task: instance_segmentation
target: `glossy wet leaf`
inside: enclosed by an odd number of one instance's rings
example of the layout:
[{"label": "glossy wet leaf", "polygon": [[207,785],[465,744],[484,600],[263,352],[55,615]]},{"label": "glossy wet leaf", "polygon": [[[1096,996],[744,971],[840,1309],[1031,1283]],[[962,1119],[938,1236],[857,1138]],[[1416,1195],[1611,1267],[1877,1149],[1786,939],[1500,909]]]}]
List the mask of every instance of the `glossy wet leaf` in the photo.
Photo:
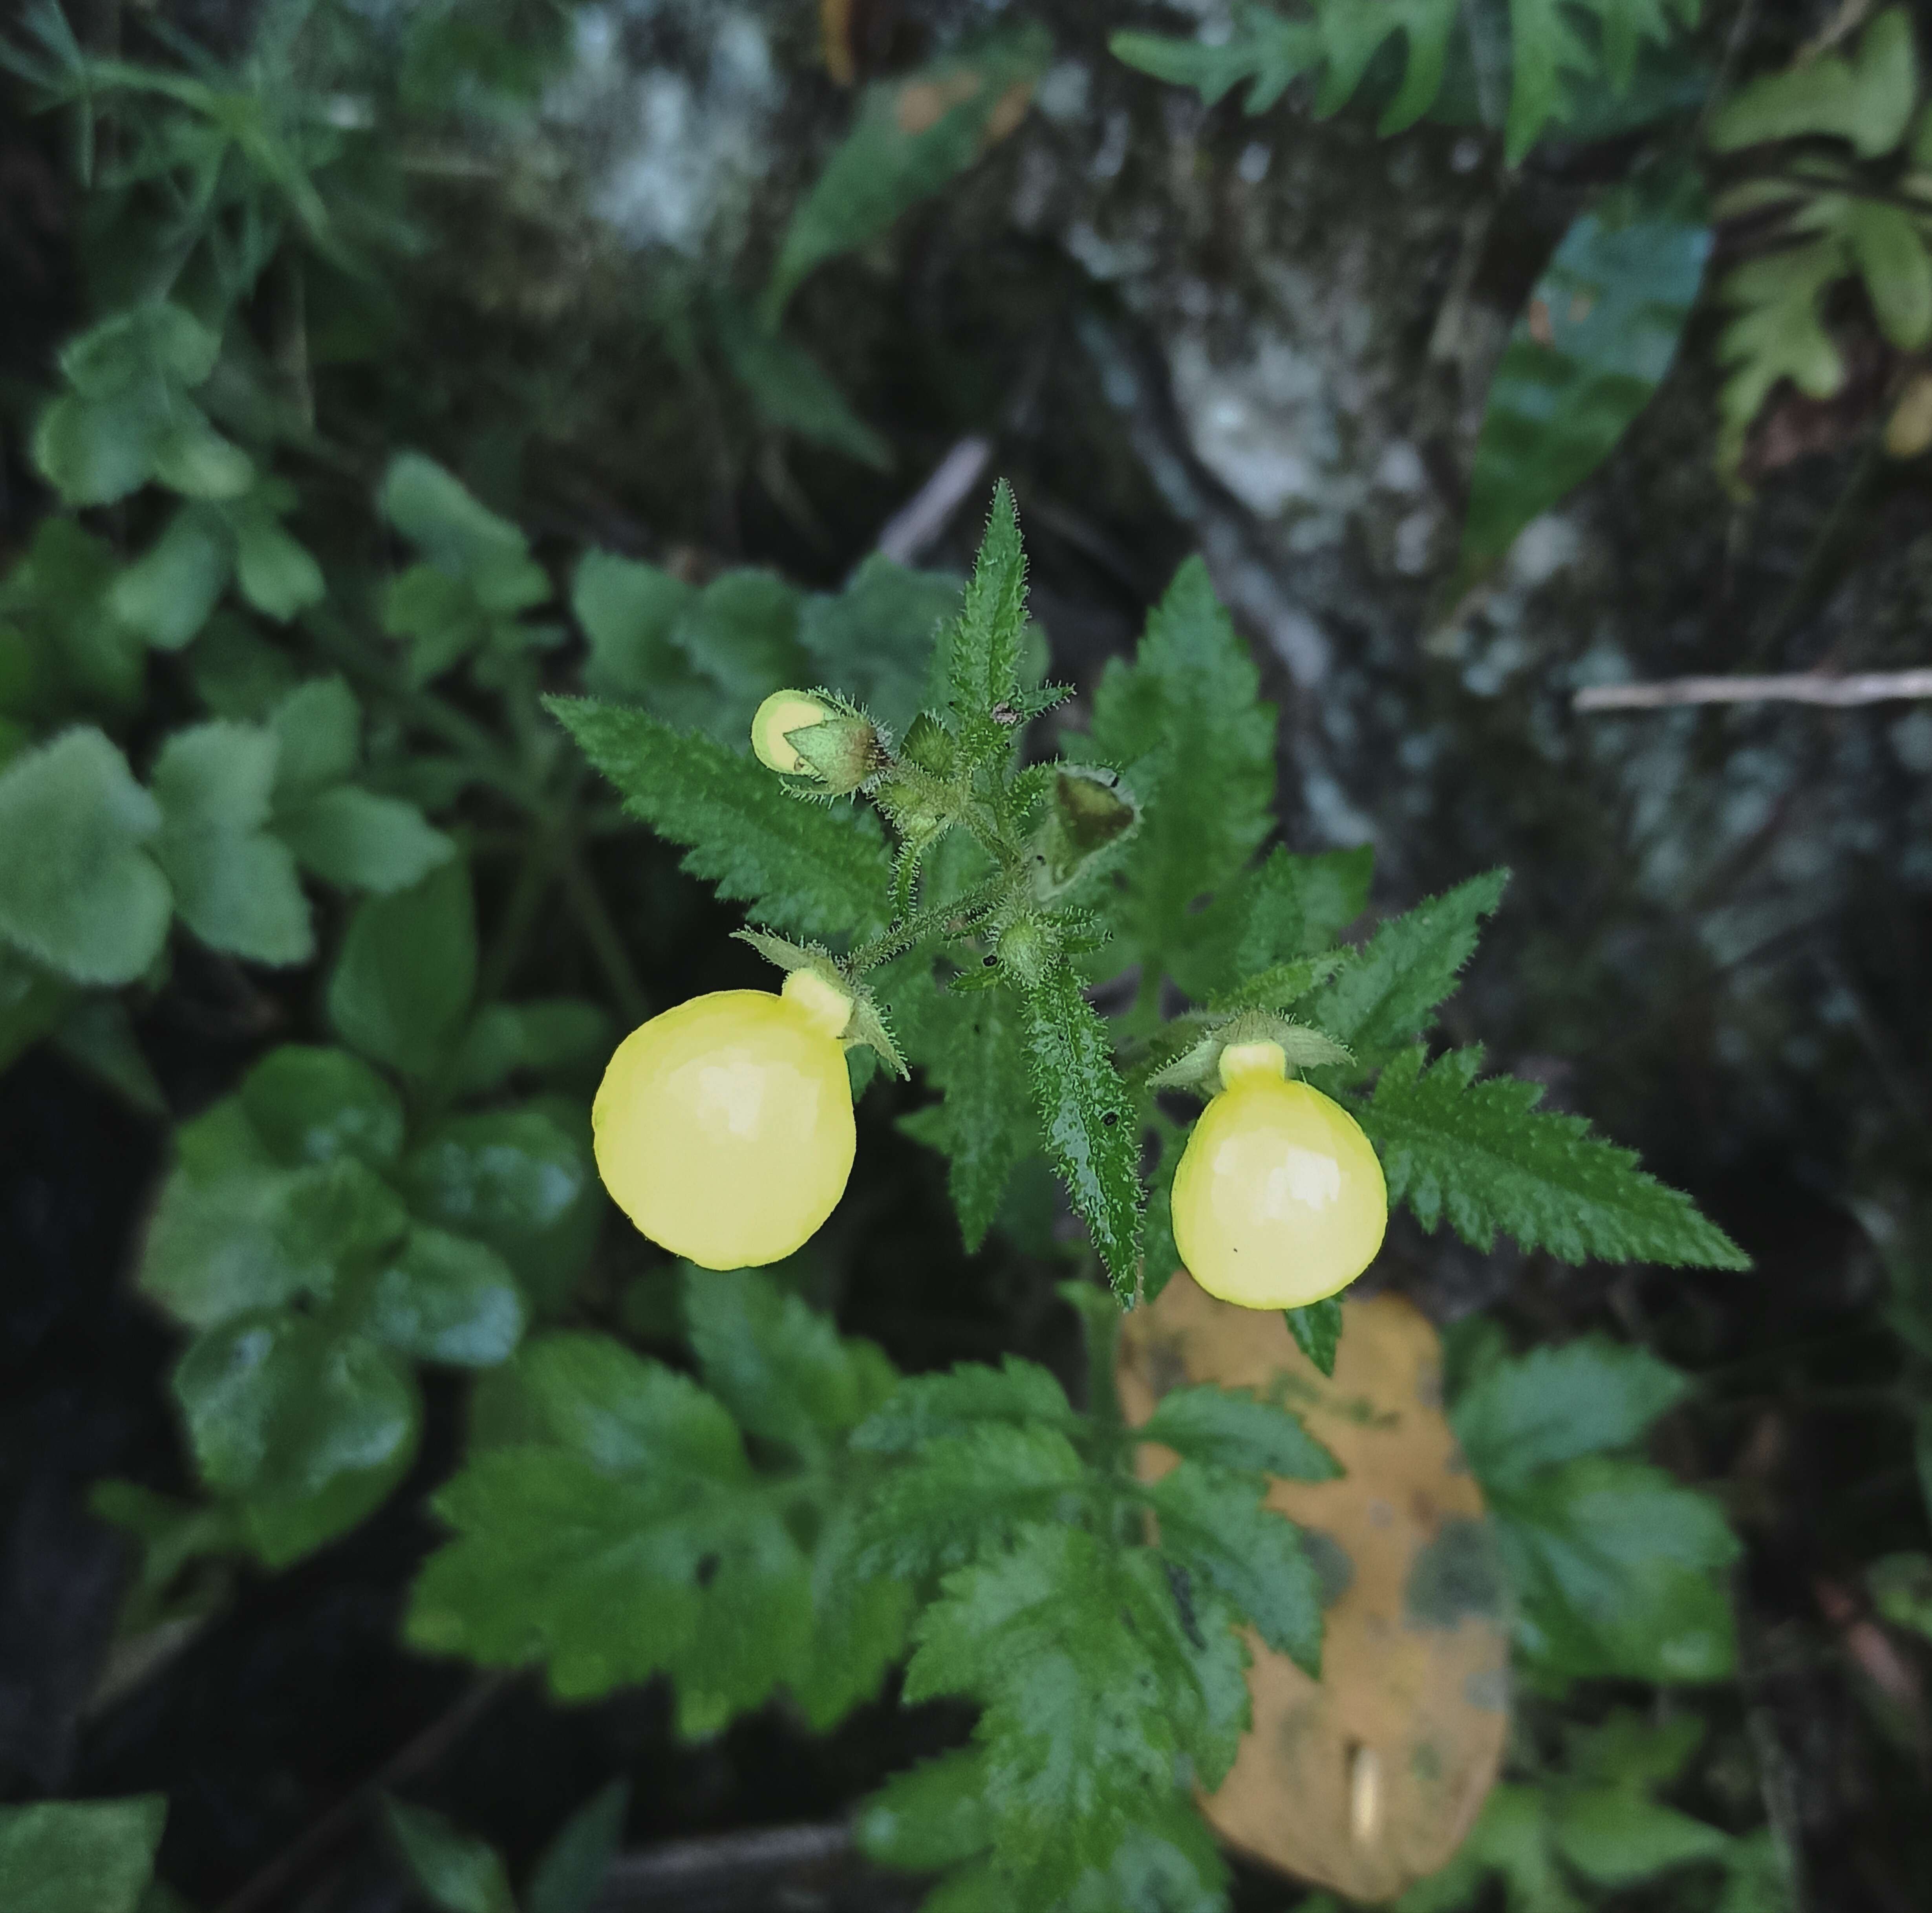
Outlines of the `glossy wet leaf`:
[{"label": "glossy wet leaf", "polygon": [[1455,596],[1502,557],[1523,526],[1561,500],[1607,458],[1668,371],[1697,294],[1712,241],[1694,185],[1677,175],[1608,192],[1573,224],[1532,292],[1497,367],[1477,445]]}]

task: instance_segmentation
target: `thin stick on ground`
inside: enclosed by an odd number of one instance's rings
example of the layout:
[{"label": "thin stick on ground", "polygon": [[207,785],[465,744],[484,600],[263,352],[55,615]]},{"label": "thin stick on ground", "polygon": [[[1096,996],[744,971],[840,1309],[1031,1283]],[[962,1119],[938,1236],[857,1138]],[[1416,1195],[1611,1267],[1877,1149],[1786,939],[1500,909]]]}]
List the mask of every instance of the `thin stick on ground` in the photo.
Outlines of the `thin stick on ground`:
[{"label": "thin stick on ground", "polygon": [[1922,668],[1896,671],[1847,674],[1804,673],[1770,676],[1695,676],[1647,683],[1588,686],[1576,692],[1572,703],[1578,712],[1663,708],[1689,705],[1772,701],[1787,701],[1829,707],[1848,707],[1888,701],[1932,698],[1932,668]]}]

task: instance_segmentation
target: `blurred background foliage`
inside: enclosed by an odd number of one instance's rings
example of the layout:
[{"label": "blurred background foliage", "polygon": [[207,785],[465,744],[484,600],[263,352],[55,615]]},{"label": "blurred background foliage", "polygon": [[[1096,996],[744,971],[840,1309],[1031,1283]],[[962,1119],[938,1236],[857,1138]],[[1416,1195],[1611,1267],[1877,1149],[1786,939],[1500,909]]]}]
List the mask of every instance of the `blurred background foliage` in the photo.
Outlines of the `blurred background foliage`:
[{"label": "blurred background foliage", "polygon": [[[1498,1508],[1534,1502],[1470,1431],[1585,1332],[1647,1351],[1689,1383],[1660,1386],[1552,1469],[1653,1462],[1721,1500],[1739,1551],[1727,1638],[1687,1670],[1588,1654],[1520,1706],[1508,1782],[1451,1870],[1414,1905],[1876,1908],[1906,1913],[1932,1874],[1924,1813],[1932,1353],[1930,716],[1748,705],[1586,715],[1580,688],[1701,673],[1922,665],[1932,607],[1924,23],[1905,7],[1406,1],[1096,8],[1055,0],[449,0],[415,5],[242,3],[21,8],[9,23],[0,122],[0,1048],[7,1253],[1,1768],[8,1799],[116,1797],[71,1833],[104,1857],[74,1913],[132,1905],[571,1908],[596,1854],[779,1824],[831,1829],[884,1779],[958,1737],[951,1707],[864,1706],[815,1739],[772,1708],[694,1745],[661,1686],[546,1705],[530,1686],[474,1687],[396,1644],[408,1583],[436,1533],[422,1497],[450,1473],[464,1435],[466,1367],[499,1361],[525,1322],[614,1327],[647,1347],[681,1334],[671,1273],[627,1233],[598,1226],[584,1098],[610,1032],[700,989],[763,979],[678,854],[632,830],[542,719],[538,691],[580,685],[734,743],[764,691],[832,677],[902,722],[923,686],[924,641],[970,561],[984,474],[1008,473],[1019,498],[1052,672],[1082,720],[1187,552],[1204,554],[1279,710],[1280,826],[1306,852],[1373,845],[1372,914],[1507,863],[1516,879],[1449,1012],[1459,1041],[1478,1036],[1691,1192],[1756,1263],[1750,1275],[1571,1269],[1402,1224],[1378,1278],[1447,1324],[1456,1425]],[[861,1170],[848,1203],[788,1284],[905,1368],[1016,1352],[1080,1374],[1079,1329],[1054,1284],[1071,1251],[1050,1178],[1024,1171],[969,1258],[945,1209],[944,1172],[901,1127],[916,1092],[877,1090],[861,1107]],[[224,1336],[246,1320],[299,1407],[254,1447],[212,1438]],[[330,1243],[400,1242],[436,1320],[356,1293],[317,1311]],[[823,1857],[787,1861],[816,1891],[874,1905],[914,1890]],[[69,1851],[56,1808],[0,1830],[0,1857]],[[744,1850],[704,1890],[760,1905],[784,1885]],[[244,1239],[278,1296],[223,1293],[214,1245]],[[1294,1890],[1238,1870],[1238,1902],[1293,1903]],[[356,1402],[352,1456],[310,1437]],[[292,1845],[347,1800],[357,1809],[314,1849]],[[1576,1398],[1616,1401],[1608,1355]]]}]

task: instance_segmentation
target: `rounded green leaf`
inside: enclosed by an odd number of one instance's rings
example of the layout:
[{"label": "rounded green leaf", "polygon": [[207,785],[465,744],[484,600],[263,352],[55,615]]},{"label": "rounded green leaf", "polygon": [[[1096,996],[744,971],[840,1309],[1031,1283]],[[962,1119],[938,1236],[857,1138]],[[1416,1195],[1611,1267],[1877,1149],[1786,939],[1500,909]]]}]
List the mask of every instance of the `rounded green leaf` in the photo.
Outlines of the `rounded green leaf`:
[{"label": "rounded green leaf", "polygon": [[37,468],[70,506],[112,503],[137,489],[148,477],[160,433],[152,410],[132,398],[94,402],[70,393],[57,398],[42,412],[34,430],[32,457]]},{"label": "rounded green leaf", "polygon": [[407,1200],[418,1216],[489,1245],[510,1264],[539,1308],[556,1306],[568,1296],[590,1254],[603,1208],[594,1173],[585,1147],[548,1115],[528,1109],[460,1117],[440,1125],[406,1161],[400,1179]]},{"label": "rounded green leaf", "polygon": [[464,1019],[474,987],[478,958],[475,914],[467,865],[454,857],[409,889],[362,904],[352,920],[328,993],[328,1014],[334,1028],[353,1048],[411,1077],[425,1077],[440,1068]]},{"label": "rounded green leaf", "polygon": [[56,1800],[0,1808],[0,1901],[13,1913],[134,1913],[149,1878],[166,1814],[166,1797],[158,1794],[112,1800],[81,1802]]},{"label": "rounded green leaf", "polygon": [[240,1090],[241,1104],[274,1158],[291,1169],[350,1155],[375,1166],[393,1162],[400,1152],[404,1133],[404,1110],[395,1092],[364,1062],[339,1049],[290,1044],[271,1053],[251,1071]]},{"label": "rounded green leaf", "polygon": [[134,782],[120,750],[98,730],[75,729],[15,758],[0,776],[0,934],[29,955],[74,981],[104,984],[127,984],[147,971],[165,940],[172,905],[168,884],[143,847],[159,829],[162,816],[154,800]]},{"label": "rounded green leaf", "polygon": [[237,529],[236,578],[242,595],[253,607],[280,622],[286,622],[298,611],[320,602],[326,594],[325,580],[316,560],[300,543],[266,516],[248,519]]},{"label": "rounded green leaf", "polygon": [[408,889],[455,854],[452,839],[430,824],[415,804],[345,785],[328,790],[278,819],[277,830],[304,867],[332,884],[386,895]]},{"label": "rounded green leaf", "polygon": [[180,649],[201,629],[226,586],[232,565],[232,541],[218,514],[192,503],[178,511],[154,547],[118,578],[108,595],[109,605],[116,616],[142,634],[150,644],[164,651]]},{"label": "rounded green leaf", "polygon": [[423,1359],[466,1367],[492,1367],[506,1359],[520,1339],[526,1320],[526,1307],[516,1278],[502,1258],[480,1242],[428,1227],[412,1227],[400,1253],[376,1277],[366,1323],[368,1332],[388,1344]]}]

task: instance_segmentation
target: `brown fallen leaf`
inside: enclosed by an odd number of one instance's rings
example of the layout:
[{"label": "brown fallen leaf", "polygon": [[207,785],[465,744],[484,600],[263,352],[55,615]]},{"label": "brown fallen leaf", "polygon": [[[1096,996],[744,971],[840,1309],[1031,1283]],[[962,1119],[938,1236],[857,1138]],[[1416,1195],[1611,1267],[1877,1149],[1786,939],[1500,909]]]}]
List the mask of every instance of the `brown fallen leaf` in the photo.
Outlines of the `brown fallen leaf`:
[{"label": "brown fallen leaf", "polygon": [[[1274,1480],[1268,1503],[1301,1524],[1328,1598],[1320,1682],[1251,1638],[1253,1722],[1228,1779],[1203,1805],[1216,1831],[1233,1848],[1355,1901],[1380,1902],[1443,1865],[1460,1844],[1497,1776],[1507,1733],[1510,1629],[1505,1583],[1484,1503],[1442,1409],[1440,1344],[1426,1317],[1398,1296],[1347,1302],[1334,1377],[1324,1379],[1294,1345],[1282,1317],[1222,1304],[1179,1272],[1155,1302],[1126,1318],[1118,1380],[1128,1419],[1139,1422],[1170,1387],[1201,1380],[1250,1389],[1297,1411],[1346,1470],[1342,1479],[1316,1484]],[[1142,1449],[1150,1478],[1174,1464],[1169,1452]]]}]

